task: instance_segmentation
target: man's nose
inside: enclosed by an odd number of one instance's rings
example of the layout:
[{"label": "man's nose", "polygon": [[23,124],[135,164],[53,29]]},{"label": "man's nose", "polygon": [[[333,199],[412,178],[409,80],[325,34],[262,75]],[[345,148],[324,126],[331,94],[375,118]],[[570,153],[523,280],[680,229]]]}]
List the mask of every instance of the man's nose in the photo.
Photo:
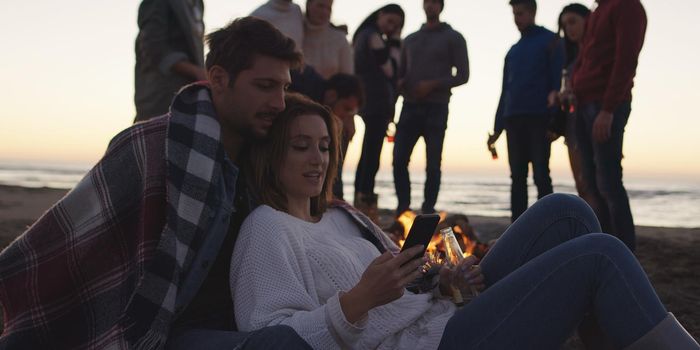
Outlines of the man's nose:
[{"label": "man's nose", "polygon": [[285,108],[285,92],[283,89],[279,89],[281,90],[275,92],[270,98],[269,102],[269,106],[275,110],[275,111],[280,112],[284,110]]}]

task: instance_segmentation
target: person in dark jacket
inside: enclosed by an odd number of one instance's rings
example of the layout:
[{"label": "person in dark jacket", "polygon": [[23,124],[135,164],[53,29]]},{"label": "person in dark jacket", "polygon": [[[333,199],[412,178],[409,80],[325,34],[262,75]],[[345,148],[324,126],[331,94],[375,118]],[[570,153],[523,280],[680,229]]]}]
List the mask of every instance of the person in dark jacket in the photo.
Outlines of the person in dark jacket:
[{"label": "person in dark jacket", "polygon": [[139,33],[135,45],[136,60],[135,69],[135,97],[136,116],[134,122],[143,121],[167,113],[174,97],[181,87],[193,82],[206,79],[206,72],[204,68],[203,38],[204,30],[203,16],[204,6],[202,0],[187,1],[183,0],[144,0],[139,7],[138,14]]},{"label": "person in dark jacket", "polygon": [[494,133],[487,142],[491,146],[505,129],[507,133],[508,152],[512,183],[511,188],[511,218],[514,222],[526,209],[528,205],[527,180],[528,176],[528,165],[532,164],[534,181],[540,198],[553,192],[549,171],[550,143],[547,134],[551,110],[556,105],[560,84],[563,54],[556,34],[534,23],[537,7],[535,0],[511,0],[515,24],[521,33],[521,38],[509,51],[505,59],[502,92],[495,118]]},{"label": "person in dark jacket", "polygon": [[362,82],[366,90],[366,99],[365,104],[359,113],[365,125],[365,131],[360,159],[356,171],[354,205],[372,219],[377,220],[376,204],[378,198],[374,192],[375,177],[379,167],[381,151],[388,124],[393,120],[397,96],[397,76],[401,44],[400,37],[404,22],[404,11],[399,5],[389,4],[374,12],[363,21],[353,36],[355,72]]},{"label": "person in dark jacket", "polygon": [[[444,8],[444,0],[423,0],[423,6],[426,16],[426,22],[418,31],[406,37],[402,50],[399,80],[404,101],[399,122],[397,126],[393,156],[393,173],[398,202],[396,216],[410,209],[411,192],[408,166],[412,152],[419,138],[423,136],[426,146],[426,177],[422,207],[422,213],[433,213],[439,192],[441,177],[441,158],[448,116],[448,106],[452,88],[467,83],[469,76],[469,67],[466,43],[462,35],[446,23],[440,21],[440,14]],[[456,76],[451,72],[456,68]]]},{"label": "person in dark jacket", "polygon": [[583,160],[583,172],[591,191],[601,205],[594,207],[604,230],[620,238],[631,250],[635,250],[635,229],[627,193],[622,180],[622,154],[624,130],[631,111],[631,92],[639,56],[644,40],[647,22],[645,10],[639,0],[597,0],[598,6],[588,19],[587,29],[584,36],[580,56],[573,75],[573,89],[579,104],[579,117],[577,121],[577,132]]}]

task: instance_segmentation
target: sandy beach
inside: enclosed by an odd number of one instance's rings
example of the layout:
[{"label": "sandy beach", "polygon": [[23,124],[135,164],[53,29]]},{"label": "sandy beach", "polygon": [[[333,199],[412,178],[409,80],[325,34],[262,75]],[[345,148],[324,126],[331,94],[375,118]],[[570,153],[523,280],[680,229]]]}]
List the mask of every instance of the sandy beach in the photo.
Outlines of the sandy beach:
[{"label": "sandy beach", "polygon": [[[700,269],[700,228],[674,228],[637,226],[638,248],[636,254],[663,302],[669,311],[673,312],[695,338],[700,340],[700,279],[693,277],[695,269]],[[66,194],[65,190],[41,188],[25,188],[0,185],[0,249],[5,247],[18,236],[55,202]],[[498,236],[507,227],[509,220],[505,218],[469,216],[469,220],[481,237],[485,239]],[[573,349],[579,347],[571,341],[567,348]],[[2,326],[0,318],[0,331]]]}]

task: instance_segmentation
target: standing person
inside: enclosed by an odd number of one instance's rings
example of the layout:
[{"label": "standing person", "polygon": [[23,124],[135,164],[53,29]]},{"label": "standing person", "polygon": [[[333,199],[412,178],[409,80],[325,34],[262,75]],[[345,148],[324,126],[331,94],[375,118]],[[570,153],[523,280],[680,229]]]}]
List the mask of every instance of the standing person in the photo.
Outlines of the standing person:
[{"label": "standing person", "polygon": [[0,254],[0,303],[4,312],[5,329],[0,339],[0,349],[262,349],[281,348],[308,349],[308,345],[288,327],[272,327],[251,334],[237,331],[228,287],[230,260],[239,227],[253,205],[242,174],[247,171],[240,166],[247,144],[266,137],[273,120],[285,106],[284,95],[290,80],[289,70],[302,61],[293,41],[262,20],[247,16],[207,36],[209,48],[206,63],[209,83],[192,84],[182,89],[175,98],[167,115],[134,125],[114,138],[104,156],[76,186],[15,241]]},{"label": "standing person", "polygon": [[306,5],[306,11],[304,25],[304,39],[303,50],[305,63],[312,66],[324,79],[328,79],[336,73],[354,74],[354,67],[352,49],[346,38],[346,32],[334,27],[330,22],[333,0],[307,0]]},{"label": "standing person", "polygon": [[511,220],[515,221],[526,209],[528,205],[527,181],[529,164],[532,164],[534,181],[538,192],[538,199],[553,192],[552,183],[549,171],[549,162],[551,145],[547,135],[550,117],[549,108],[555,107],[560,86],[561,72],[563,61],[563,53],[559,46],[557,34],[535,24],[537,6],[535,0],[510,0],[515,23],[521,34],[521,39],[511,47],[505,59],[502,92],[495,118],[494,133],[486,143],[492,146],[505,128],[507,134],[508,154],[512,181],[511,188]]},{"label": "standing person", "polygon": [[[474,256],[465,258],[456,269],[441,267],[439,276],[427,291],[416,293],[404,289],[407,284],[422,276],[421,246],[401,251],[378,226],[343,202],[332,202],[330,191],[338,154],[338,139],[334,119],[325,108],[305,98],[289,94],[286,108],[273,123],[266,141],[255,144],[252,152],[254,179],[262,202],[244,222],[233,253],[230,284],[235,307],[236,321],[243,330],[253,330],[272,325],[289,325],[315,349],[557,349],[565,342],[586,313],[596,314],[615,347],[634,350],[700,349],[692,337],[664,307],[635,256],[615,237],[594,232],[600,229],[595,215],[582,199],[571,195],[554,194],[539,201],[506,231],[478,265]],[[471,287],[482,292],[459,310],[449,298],[451,285],[466,293]]]},{"label": "standing person", "polygon": [[256,9],[249,15],[260,18],[269,22],[284,34],[291,38],[295,42],[297,50],[301,51],[303,48],[304,35],[303,22],[304,20],[300,6],[296,4],[291,0],[270,0]]},{"label": "standing person", "polygon": [[[411,190],[408,166],[413,149],[419,137],[423,137],[426,145],[426,178],[424,190],[424,200],[421,208],[423,213],[433,213],[439,192],[441,177],[441,160],[443,144],[448,117],[448,106],[452,88],[467,83],[469,76],[469,67],[466,43],[462,35],[446,23],[440,21],[440,15],[444,8],[444,0],[423,0],[423,7],[426,17],[426,22],[420,30],[406,37],[402,50],[399,80],[404,102],[396,132],[393,154],[393,173],[398,202],[396,216],[410,209]],[[454,68],[457,75],[452,74]]]},{"label": "standing person", "polygon": [[366,101],[359,113],[365,125],[365,131],[360,159],[356,171],[354,205],[375,221],[377,218],[377,196],[374,192],[376,174],[379,168],[381,151],[389,122],[393,120],[397,95],[397,76],[401,44],[400,37],[404,22],[404,11],[399,5],[389,4],[375,11],[362,22],[353,36],[355,71],[362,82],[366,92]]},{"label": "standing person", "polygon": [[631,110],[631,92],[639,56],[644,40],[647,22],[645,10],[639,0],[598,0],[598,6],[589,18],[579,60],[573,75],[573,89],[578,101],[579,117],[577,121],[578,140],[583,160],[583,173],[592,194],[599,205],[596,213],[606,231],[620,238],[631,250],[635,249],[635,229],[627,193],[622,181],[623,135]]},{"label": "standing person", "polygon": [[584,5],[577,3],[573,3],[564,7],[559,16],[559,32],[563,41],[565,50],[565,61],[562,82],[566,82],[566,86],[562,86],[562,91],[559,96],[561,108],[557,115],[559,119],[556,123],[559,130],[555,131],[558,135],[564,134],[573,176],[578,194],[597,212],[599,207],[596,196],[591,195],[590,188],[586,183],[582,168],[581,150],[577,142],[576,129],[577,110],[575,97],[572,90],[571,77],[578,55],[585,30],[586,21],[591,11]]},{"label": "standing person", "polygon": [[202,0],[173,0],[143,0],[138,9],[138,21],[139,31],[135,44],[136,61],[135,66],[135,97],[136,116],[134,122],[143,121],[166,113],[175,95],[181,87],[195,81],[207,79],[204,67],[203,38],[204,30],[203,16],[204,6]]},{"label": "standing person", "polygon": [[341,135],[340,144],[340,154],[338,162],[337,178],[333,184],[333,195],[339,199],[344,199],[342,172],[345,158],[350,142],[354,136],[355,132],[355,125],[354,118],[357,114],[359,109],[364,103],[365,96],[363,87],[359,79],[355,76],[347,74],[338,73],[325,82],[325,90],[323,94],[322,104],[328,107],[340,122]]}]

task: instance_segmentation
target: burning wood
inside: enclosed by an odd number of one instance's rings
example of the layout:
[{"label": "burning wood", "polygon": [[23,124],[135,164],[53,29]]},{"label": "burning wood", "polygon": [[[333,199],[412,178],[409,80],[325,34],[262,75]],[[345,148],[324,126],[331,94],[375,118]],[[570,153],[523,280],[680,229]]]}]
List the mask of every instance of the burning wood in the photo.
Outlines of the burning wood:
[{"label": "burning wood", "polygon": [[[474,255],[481,259],[485,255],[488,250],[488,245],[483,243],[479,242],[473,229],[469,223],[467,216],[461,214],[449,215],[444,212],[440,212],[440,221],[427,248],[427,256],[430,261],[436,263],[443,263],[445,256],[445,251],[441,236],[439,233],[442,228],[451,227],[455,233],[459,244],[465,256]],[[411,211],[404,211],[394,222],[390,227],[385,230],[399,247],[403,245],[413,222],[417,214]]]}]

